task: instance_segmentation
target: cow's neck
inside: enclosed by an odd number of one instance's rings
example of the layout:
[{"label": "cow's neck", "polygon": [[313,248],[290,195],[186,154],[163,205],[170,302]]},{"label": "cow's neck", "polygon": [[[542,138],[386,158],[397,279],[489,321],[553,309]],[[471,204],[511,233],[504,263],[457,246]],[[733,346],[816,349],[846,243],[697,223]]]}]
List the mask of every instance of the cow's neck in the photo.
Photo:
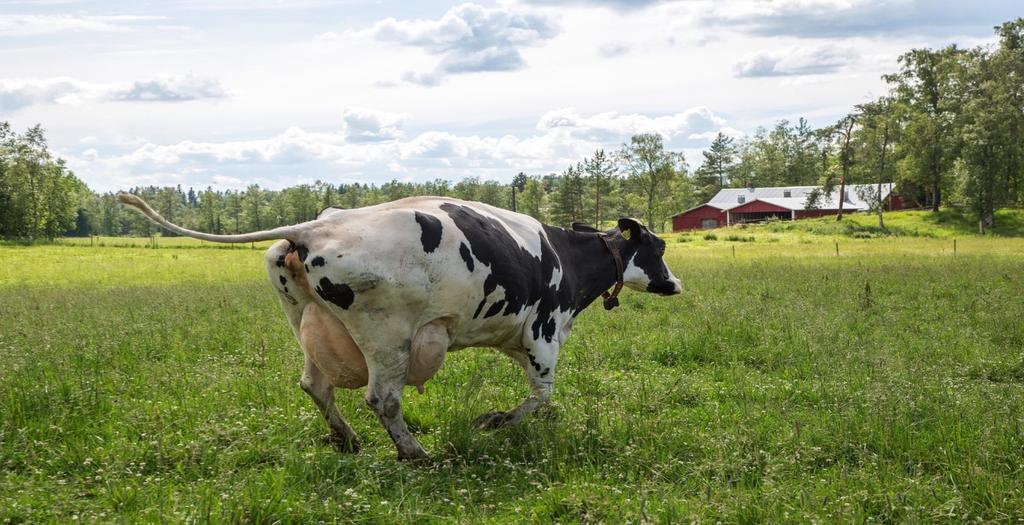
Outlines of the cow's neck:
[{"label": "cow's neck", "polygon": [[[574,315],[586,308],[617,282],[618,276],[617,266],[612,254],[599,235],[593,233],[577,232],[556,228],[549,228],[549,237],[560,260],[564,276],[561,286],[569,286],[572,293]],[[621,244],[615,244],[619,248],[623,266],[627,264],[632,254]],[[621,239],[613,242],[622,243]]]}]

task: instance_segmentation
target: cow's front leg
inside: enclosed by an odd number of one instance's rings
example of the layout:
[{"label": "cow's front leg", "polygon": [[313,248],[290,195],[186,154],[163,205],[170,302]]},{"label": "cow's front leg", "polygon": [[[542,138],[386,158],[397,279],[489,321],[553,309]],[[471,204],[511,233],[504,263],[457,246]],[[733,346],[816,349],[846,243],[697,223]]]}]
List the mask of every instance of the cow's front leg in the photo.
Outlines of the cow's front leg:
[{"label": "cow's front leg", "polygon": [[334,401],[334,387],[323,373],[307,355],[305,359],[304,371],[300,383],[301,388],[310,396],[327,422],[330,429],[328,440],[335,448],[342,452],[357,452],[361,449],[357,436],[349,425],[340,414]]},{"label": "cow's front leg", "polygon": [[557,343],[551,343],[539,342],[528,348],[525,353],[515,353],[510,355],[523,367],[528,379],[530,388],[530,395],[518,406],[507,412],[490,412],[482,415],[474,420],[473,426],[479,429],[492,429],[519,424],[525,417],[550,400],[553,390],[556,364],[558,359],[559,347]]},{"label": "cow's front leg", "polygon": [[367,353],[366,358],[369,374],[369,381],[365,397],[366,403],[375,413],[395,444],[400,460],[424,461],[430,458],[418,442],[411,434],[403,417],[401,407],[402,394],[409,366],[409,343],[408,339],[401,348],[381,348]]}]

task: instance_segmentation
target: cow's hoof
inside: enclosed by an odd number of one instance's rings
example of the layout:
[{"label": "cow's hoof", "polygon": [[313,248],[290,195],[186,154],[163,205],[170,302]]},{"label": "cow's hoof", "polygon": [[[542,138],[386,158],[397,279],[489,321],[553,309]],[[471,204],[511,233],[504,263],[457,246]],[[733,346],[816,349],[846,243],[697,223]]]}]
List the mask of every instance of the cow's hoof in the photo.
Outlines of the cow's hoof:
[{"label": "cow's hoof", "polygon": [[541,405],[536,409],[531,417],[535,417],[537,419],[548,421],[554,421],[560,419],[561,415],[561,407],[554,402],[550,401]]},{"label": "cow's hoof", "polygon": [[516,423],[514,416],[511,412],[504,412],[496,411],[483,414],[474,420],[472,424],[473,427],[480,430],[488,430],[500,428],[512,425]]},{"label": "cow's hoof", "polygon": [[425,464],[430,462],[430,457],[423,449],[416,449],[416,450],[405,452],[399,452],[398,459],[401,461],[406,461],[415,464]]},{"label": "cow's hoof", "polygon": [[360,453],[361,447],[357,438],[353,436],[351,438],[341,435],[331,434],[323,438],[324,443],[328,444],[335,448],[339,453]]}]

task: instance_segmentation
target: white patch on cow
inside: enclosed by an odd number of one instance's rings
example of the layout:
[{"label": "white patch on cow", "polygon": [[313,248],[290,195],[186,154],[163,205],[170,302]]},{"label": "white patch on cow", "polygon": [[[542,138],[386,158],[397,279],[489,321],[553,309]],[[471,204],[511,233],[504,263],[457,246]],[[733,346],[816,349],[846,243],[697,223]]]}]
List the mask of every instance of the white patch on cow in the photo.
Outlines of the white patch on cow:
[{"label": "white patch on cow", "polygon": [[646,291],[648,285],[651,281],[646,272],[634,263],[636,255],[627,262],[623,275],[623,281],[624,285],[632,289],[640,291]]}]

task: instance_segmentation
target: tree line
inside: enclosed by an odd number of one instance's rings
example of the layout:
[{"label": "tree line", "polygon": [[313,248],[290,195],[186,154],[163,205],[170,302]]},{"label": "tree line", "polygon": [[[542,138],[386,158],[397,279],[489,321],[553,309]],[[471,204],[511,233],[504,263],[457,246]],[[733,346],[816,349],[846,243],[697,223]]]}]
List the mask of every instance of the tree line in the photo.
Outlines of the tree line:
[{"label": "tree line", "polygon": [[[149,186],[132,188],[168,219],[194,229],[218,233],[246,232],[311,220],[326,206],[354,208],[417,195],[450,196],[516,210],[557,226],[580,222],[606,227],[618,216],[639,216],[654,230],[664,230],[673,214],[706,201],[724,187],[818,185],[827,190],[849,184],[893,182],[906,203],[935,210],[950,204],[970,210],[986,228],[995,227],[995,208],[1021,205],[1024,191],[1024,17],[996,27],[997,44],[967,49],[952,45],[939,49],[914,49],[899,57],[899,70],[883,77],[890,89],[884,96],[856,106],[834,124],[815,129],[804,119],[784,120],[739,139],[719,133],[703,153],[699,167],[691,171],[682,153],[669,150],[659,134],[637,134],[614,151],[599,150],[559,173],[515,175],[509,184],[469,177],[456,182],[439,179],[423,183],[392,181],[382,184],[334,184],[323,181],[273,191],[253,184],[242,191]],[[41,126],[19,135],[0,122],[0,237],[28,239],[51,238],[62,235],[153,235],[157,229],[137,214],[121,207],[112,193],[93,193],[48,151]]]},{"label": "tree line", "polygon": [[938,211],[942,205],[955,205],[970,211],[983,227],[996,227],[994,209],[1003,206],[1019,206],[1024,198],[1024,17],[994,27],[998,41],[995,45],[963,49],[954,44],[940,49],[913,49],[899,57],[899,70],[883,76],[889,89],[885,95],[858,105],[832,125],[813,130],[802,118],[794,124],[783,120],[769,130],[759,128],[754,135],[736,143],[730,138],[719,135],[704,154],[704,161],[693,177],[698,202],[725,186],[820,185],[826,189],[851,183],[896,182],[899,194],[909,204]]}]

